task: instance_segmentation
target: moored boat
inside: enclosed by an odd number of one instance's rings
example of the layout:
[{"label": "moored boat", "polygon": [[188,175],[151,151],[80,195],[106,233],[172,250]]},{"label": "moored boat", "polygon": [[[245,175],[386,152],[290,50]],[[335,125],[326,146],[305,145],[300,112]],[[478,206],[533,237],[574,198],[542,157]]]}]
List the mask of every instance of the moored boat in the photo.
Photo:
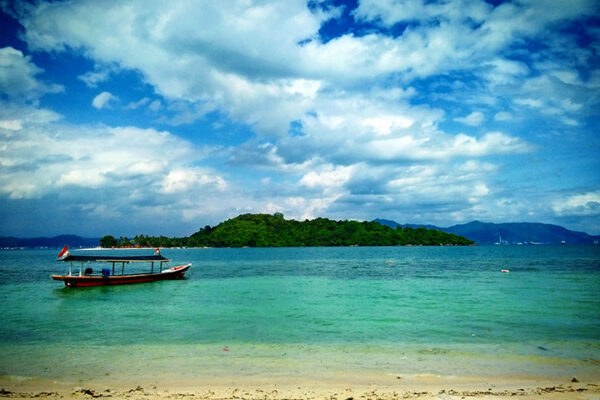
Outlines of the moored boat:
[{"label": "moored boat", "polygon": [[[167,263],[171,261],[161,255],[159,249],[155,250],[154,255],[146,256],[94,255],[71,255],[66,245],[59,255],[57,261],[69,262],[69,271],[67,275],[51,275],[52,279],[62,281],[70,288],[142,283],[163,280],[181,279],[192,265],[188,264],[172,267]],[[150,263],[150,269],[149,273],[125,273],[125,265],[130,263]],[[98,272],[94,272],[93,268],[87,267],[91,263],[100,263],[105,266]],[[79,270],[73,273],[73,263],[79,263]],[[122,271],[117,270],[120,265]],[[113,266],[110,269],[106,265]],[[157,264],[155,273],[155,263]]]}]

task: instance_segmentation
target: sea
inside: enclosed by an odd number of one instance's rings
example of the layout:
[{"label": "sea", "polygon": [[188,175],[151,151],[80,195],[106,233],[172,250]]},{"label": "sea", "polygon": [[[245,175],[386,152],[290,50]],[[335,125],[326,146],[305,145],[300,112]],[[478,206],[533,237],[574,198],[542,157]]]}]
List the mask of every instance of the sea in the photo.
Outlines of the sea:
[{"label": "sea", "polygon": [[[56,262],[57,249],[0,250],[0,375],[14,379],[42,379],[63,382],[142,383],[159,385],[166,382],[222,382],[334,381],[360,379],[392,382],[417,377],[473,377],[477,379],[600,379],[600,246],[472,246],[468,247],[390,247],[163,249],[161,254],[173,260],[172,265],[193,263],[185,279],[123,286],[69,289],[49,275],[68,271],[67,263]],[[149,255],[153,250],[120,250],[120,254]],[[95,254],[90,251],[76,250],[71,254]]]}]

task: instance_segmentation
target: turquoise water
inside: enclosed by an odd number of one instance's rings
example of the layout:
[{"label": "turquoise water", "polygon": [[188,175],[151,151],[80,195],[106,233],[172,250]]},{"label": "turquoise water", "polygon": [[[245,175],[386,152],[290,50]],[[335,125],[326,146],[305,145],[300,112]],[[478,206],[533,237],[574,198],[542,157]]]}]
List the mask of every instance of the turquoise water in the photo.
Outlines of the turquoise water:
[{"label": "turquoise water", "polygon": [[22,250],[0,251],[0,293],[2,317],[0,328],[0,375],[69,380],[117,380],[142,379],[157,382],[174,378],[191,380],[243,376],[273,379],[292,377],[335,380],[338,376],[367,374],[385,376],[431,374],[435,375],[534,376],[550,377],[574,375],[600,378],[600,246],[534,246],[528,247],[484,246],[474,247],[302,248],[255,249],[164,249],[163,254],[177,263],[193,263],[187,279],[117,287],[65,289],[61,282],[51,280],[49,274],[66,271],[66,266],[55,261],[57,250]]}]

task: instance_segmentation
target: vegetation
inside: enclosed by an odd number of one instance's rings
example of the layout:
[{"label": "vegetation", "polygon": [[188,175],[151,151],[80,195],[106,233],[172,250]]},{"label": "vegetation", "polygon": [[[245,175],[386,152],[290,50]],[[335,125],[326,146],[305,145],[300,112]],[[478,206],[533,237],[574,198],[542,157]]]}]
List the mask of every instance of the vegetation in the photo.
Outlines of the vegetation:
[{"label": "vegetation", "polygon": [[317,246],[385,246],[408,245],[470,245],[474,242],[457,235],[445,233],[434,229],[399,227],[393,229],[377,222],[335,221],[324,218],[303,221],[285,220],[283,214],[277,212],[275,215],[261,214],[244,214],[221,223],[215,227],[207,226],[188,237],[180,238],[154,237],[139,235],[131,240],[122,237],[118,240],[110,236],[102,237],[100,245],[104,247],[123,247],[130,246],[153,247],[290,247]]}]

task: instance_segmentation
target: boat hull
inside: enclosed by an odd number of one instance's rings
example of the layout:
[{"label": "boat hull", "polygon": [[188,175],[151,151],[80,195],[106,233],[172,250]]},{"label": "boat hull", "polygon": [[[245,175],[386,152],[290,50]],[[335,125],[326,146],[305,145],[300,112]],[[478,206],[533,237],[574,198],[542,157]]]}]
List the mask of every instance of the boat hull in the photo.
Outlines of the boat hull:
[{"label": "boat hull", "polygon": [[143,274],[118,275],[103,277],[105,276],[80,276],[58,275],[51,275],[54,280],[64,281],[66,287],[72,288],[83,287],[105,286],[143,283],[164,280],[169,280],[182,279],[186,271],[191,267],[191,263],[183,266],[173,268],[170,270],[157,273]]}]

